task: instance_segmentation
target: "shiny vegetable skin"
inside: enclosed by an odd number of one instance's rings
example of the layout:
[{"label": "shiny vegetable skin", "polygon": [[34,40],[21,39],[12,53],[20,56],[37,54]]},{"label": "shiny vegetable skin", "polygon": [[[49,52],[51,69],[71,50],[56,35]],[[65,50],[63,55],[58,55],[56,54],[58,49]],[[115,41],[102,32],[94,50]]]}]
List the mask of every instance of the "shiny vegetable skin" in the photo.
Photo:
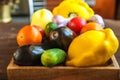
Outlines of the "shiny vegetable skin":
[{"label": "shiny vegetable skin", "polygon": [[65,26],[61,27],[60,27],[54,30],[50,33],[50,40],[54,41],[58,44],[56,45],[59,45],[60,48],[66,51],[67,51],[67,50],[69,46],[69,45],[74,38],[76,37],[76,33],[67,27]]},{"label": "shiny vegetable skin", "polygon": [[104,28],[105,26],[104,20],[103,20],[102,16],[101,16],[97,14],[96,14],[92,16],[88,19],[88,22],[95,22],[99,24]]},{"label": "shiny vegetable skin", "polygon": [[19,47],[14,54],[13,59],[14,57],[14,63],[18,65],[24,66],[35,65],[41,65],[41,60],[40,62],[41,54],[46,50],[52,48],[58,47],[55,42],[52,41],[48,41],[40,44],[28,45],[27,45]]},{"label": "shiny vegetable skin", "polygon": [[66,53],[64,50],[57,48],[51,48],[53,49],[49,49],[44,52],[41,57],[41,61],[44,66],[49,66],[50,67],[58,65],[64,64],[66,57],[67,54]]},{"label": "shiny vegetable skin", "polygon": [[86,20],[84,18],[80,17],[76,17],[72,18],[68,23],[67,26],[72,30],[78,34],[79,34],[79,33],[84,25],[86,24]]},{"label": "shiny vegetable skin", "polygon": [[85,67],[92,66],[99,66],[103,65],[102,66],[106,64],[109,59],[116,53],[119,47],[119,41],[111,28],[107,28],[105,29],[97,31],[99,30],[91,30],[84,33],[76,37],[71,43],[68,50],[68,55],[66,63],[67,66]]},{"label": "shiny vegetable skin", "polygon": [[30,53],[29,55],[29,49],[30,45],[25,45],[20,47],[16,50],[16,51],[13,56],[14,62],[15,64],[19,65],[23,66],[22,65],[26,66],[27,65],[32,65],[32,58]]},{"label": "shiny vegetable skin", "polygon": [[60,27],[62,26],[66,26],[69,21],[69,19],[68,18],[64,18],[64,17],[60,15],[56,15],[52,17],[54,18],[51,20],[55,23]]},{"label": "shiny vegetable skin", "polygon": [[81,17],[85,18],[86,20],[89,19],[93,14],[94,16],[94,10],[93,12],[92,8],[90,8],[88,4],[82,0],[62,0],[62,2],[57,6],[53,8],[53,15],[57,15],[58,14],[64,16],[62,17],[68,18],[69,16],[69,14],[74,13],[78,16]]},{"label": "shiny vegetable skin", "polygon": [[53,22],[49,22],[46,26],[45,29],[45,33],[48,38],[50,32],[55,29],[59,27],[58,26],[57,24]]}]

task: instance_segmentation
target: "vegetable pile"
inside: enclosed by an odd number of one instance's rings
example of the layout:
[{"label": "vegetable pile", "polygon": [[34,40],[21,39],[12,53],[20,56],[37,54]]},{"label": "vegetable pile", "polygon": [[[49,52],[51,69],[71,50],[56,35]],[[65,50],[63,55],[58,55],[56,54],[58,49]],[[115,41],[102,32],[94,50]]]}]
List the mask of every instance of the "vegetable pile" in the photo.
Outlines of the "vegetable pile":
[{"label": "vegetable pile", "polygon": [[17,35],[17,42],[19,46],[13,56],[14,62],[15,64],[23,66],[33,66],[37,65],[44,66],[49,66],[49,67],[62,65],[65,66],[85,67],[92,66],[96,66],[105,65],[110,58],[117,52],[119,46],[119,42],[114,32],[111,28],[106,28],[104,24],[103,18],[99,15],[98,14],[94,14],[94,12],[86,3],[81,0],[63,0],[60,4],[53,9],[53,12],[47,9],[40,9],[33,13],[30,24],[28,25],[23,26],[19,31]]}]

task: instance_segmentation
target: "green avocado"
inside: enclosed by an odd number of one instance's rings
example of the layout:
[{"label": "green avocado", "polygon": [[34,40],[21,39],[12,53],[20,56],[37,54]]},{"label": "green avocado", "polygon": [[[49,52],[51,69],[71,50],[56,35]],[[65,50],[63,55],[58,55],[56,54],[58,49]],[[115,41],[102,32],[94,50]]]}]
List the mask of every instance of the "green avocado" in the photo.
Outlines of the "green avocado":
[{"label": "green avocado", "polygon": [[43,66],[47,66],[51,67],[65,62],[66,56],[67,55],[65,51],[61,49],[57,48],[51,48],[53,49],[49,49],[44,52],[41,56],[41,64],[42,62]]}]

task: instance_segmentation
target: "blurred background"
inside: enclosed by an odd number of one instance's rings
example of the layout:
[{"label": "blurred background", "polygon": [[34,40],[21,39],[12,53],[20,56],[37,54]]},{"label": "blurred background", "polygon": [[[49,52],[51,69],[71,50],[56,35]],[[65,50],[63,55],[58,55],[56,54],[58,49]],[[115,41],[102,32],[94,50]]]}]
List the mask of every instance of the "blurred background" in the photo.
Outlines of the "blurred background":
[{"label": "blurred background", "polygon": [[[12,21],[13,22],[26,22],[24,21],[28,22],[30,21],[30,17],[34,11],[39,9],[46,8],[52,11],[53,7],[57,6],[61,1],[64,1],[62,0],[0,0],[0,20],[2,23],[1,17],[2,18],[9,18],[8,20],[6,19],[2,22],[6,22],[5,23]],[[88,3],[88,4],[95,12],[97,14],[101,15],[103,18],[108,19],[120,20],[120,0],[83,0]]]}]

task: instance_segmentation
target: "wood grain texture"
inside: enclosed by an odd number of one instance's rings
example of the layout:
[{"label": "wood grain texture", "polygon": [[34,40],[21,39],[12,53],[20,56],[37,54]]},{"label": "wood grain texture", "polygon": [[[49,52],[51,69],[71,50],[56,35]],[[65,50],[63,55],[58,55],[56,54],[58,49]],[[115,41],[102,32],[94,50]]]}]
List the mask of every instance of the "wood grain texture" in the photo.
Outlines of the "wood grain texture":
[{"label": "wood grain texture", "polygon": [[60,66],[51,67],[35,66],[18,66],[13,63],[13,60],[11,60],[11,61],[7,68],[8,78],[10,80],[118,80],[119,72],[119,67],[117,62],[114,56],[113,56],[111,60],[112,60],[112,64],[107,66],[103,66],[91,67],[83,67],[85,68],[76,67]]},{"label": "wood grain texture", "polygon": [[8,24],[0,23],[0,80],[7,80],[7,72],[6,68],[8,65],[10,61],[13,54],[14,51],[15,53],[15,49],[16,50],[18,46],[16,40],[16,35],[19,29],[25,25],[30,24],[25,22],[21,22],[17,23],[11,22],[13,23],[6,23]]}]

